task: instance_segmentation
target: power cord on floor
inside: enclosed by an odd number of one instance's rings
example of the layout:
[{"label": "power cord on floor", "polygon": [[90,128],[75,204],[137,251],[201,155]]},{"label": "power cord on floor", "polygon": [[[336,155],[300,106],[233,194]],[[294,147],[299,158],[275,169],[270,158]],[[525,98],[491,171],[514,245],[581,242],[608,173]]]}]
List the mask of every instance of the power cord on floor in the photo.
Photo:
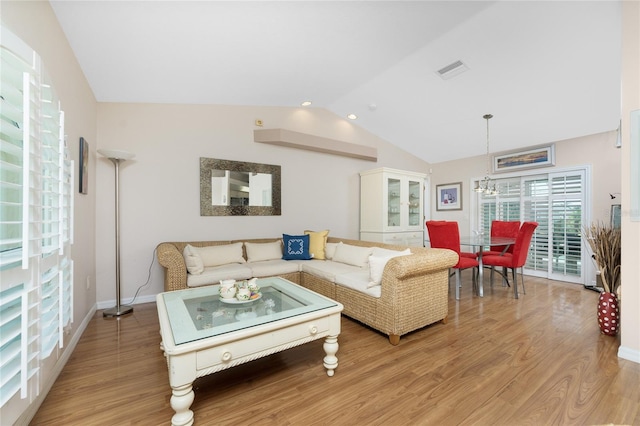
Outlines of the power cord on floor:
[{"label": "power cord on floor", "polygon": [[135,293],[132,300],[128,303],[125,304],[132,305],[133,305],[141,289],[145,287],[150,283],[151,275],[151,271],[156,258],[156,249],[154,249],[152,257],[152,261],[149,267],[148,272],[148,277],[145,283],[139,287],[138,288]]}]

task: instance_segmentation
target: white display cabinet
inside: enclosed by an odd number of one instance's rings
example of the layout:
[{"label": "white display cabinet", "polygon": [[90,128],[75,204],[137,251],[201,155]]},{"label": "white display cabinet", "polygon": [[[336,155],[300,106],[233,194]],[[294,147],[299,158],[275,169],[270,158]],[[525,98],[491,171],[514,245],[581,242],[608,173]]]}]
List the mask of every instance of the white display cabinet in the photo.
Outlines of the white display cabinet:
[{"label": "white display cabinet", "polygon": [[360,191],[361,195],[360,210],[360,240],[412,246],[423,246],[424,237],[423,232],[423,197],[426,174],[386,168],[380,168],[360,173],[361,184]]}]

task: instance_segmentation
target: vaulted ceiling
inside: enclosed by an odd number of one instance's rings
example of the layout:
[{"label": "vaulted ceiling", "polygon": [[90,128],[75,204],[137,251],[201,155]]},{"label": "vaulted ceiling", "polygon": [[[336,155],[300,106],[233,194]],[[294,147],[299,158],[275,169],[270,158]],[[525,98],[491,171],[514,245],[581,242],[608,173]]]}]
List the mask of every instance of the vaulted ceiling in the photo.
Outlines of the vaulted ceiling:
[{"label": "vaulted ceiling", "polygon": [[[49,1],[99,102],[124,102],[284,106],[295,107],[305,100],[313,101],[312,108],[324,108],[344,117],[353,112],[359,118],[353,123],[431,163],[484,154],[486,147],[486,112],[495,115],[490,124],[491,152],[526,147],[616,129],[620,118],[620,2],[614,1],[150,1]],[[469,69],[445,80],[437,71],[459,60]]]}]

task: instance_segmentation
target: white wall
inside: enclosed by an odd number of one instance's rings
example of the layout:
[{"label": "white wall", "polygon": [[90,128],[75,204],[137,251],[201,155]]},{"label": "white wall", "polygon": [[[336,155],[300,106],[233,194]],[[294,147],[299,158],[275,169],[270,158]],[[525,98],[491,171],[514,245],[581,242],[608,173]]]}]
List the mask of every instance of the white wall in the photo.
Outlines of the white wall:
[{"label": "white wall", "polygon": [[[322,109],[267,107],[99,103],[98,108],[98,148],[125,149],[136,154],[135,160],[122,163],[120,170],[121,280],[123,302],[128,303],[138,287],[146,282],[154,248],[163,241],[183,241],[278,237],[283,233],[296,234],[308,229],[330,229],[330,235],[357,239],[359,230],[359,171],[384,166],[423,172],[428,171],[428,164],[359,128],[352,123]],[[200,217],[199,157],[280,165],[282,176],[282,216]],[[98,156],[96,163],[97,199],[97,299],[100,307],[107,307],[115,301],[114,194],[114,168],[110,161]],[[342,141],[378,147],[378,162],[374,162],[253,142],[256,118],[262,120],[265,128],[282,128]],[[143,301],[163,290],[162,270],[156,263],[152,270],[151,283],[140,292]]]}]

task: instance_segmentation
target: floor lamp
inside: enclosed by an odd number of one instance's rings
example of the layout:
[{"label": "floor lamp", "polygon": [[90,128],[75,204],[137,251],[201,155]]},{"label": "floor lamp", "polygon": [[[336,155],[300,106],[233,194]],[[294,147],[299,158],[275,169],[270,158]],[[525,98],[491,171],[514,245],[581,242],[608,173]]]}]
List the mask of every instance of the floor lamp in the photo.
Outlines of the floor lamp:
[{"label": "floor lamp", "polygon": [[119,211],[119,168],[120,162],[132,159],[135,155],[125,151],[115,150],[99,149],[97,152],[111,160],[115,167],[115,246],[116,276],[116,306],[112,308],[103,311],[103,317],[118,317],[133,312],[133,306],[121,305],[120,286],[120,240]]}]

